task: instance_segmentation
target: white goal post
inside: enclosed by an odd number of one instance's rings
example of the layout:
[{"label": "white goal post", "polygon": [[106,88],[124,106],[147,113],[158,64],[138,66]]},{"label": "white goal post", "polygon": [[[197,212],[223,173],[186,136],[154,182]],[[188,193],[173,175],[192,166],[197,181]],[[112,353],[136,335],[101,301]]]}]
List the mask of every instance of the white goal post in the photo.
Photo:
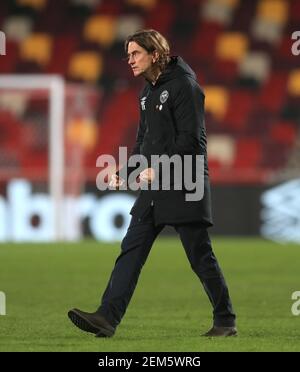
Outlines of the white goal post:
[{"label": "white goal post", "polygon": [[38,90],[43,89],[49,90],[49,137],[50,141],[49,146],[49,190],[51,199],[53,203],[53,210],[54,240],[64,240],[63,216],[64,181],[64,175],[65,171],[64,166],[64,123],[65,115],[64,110],[65,88],[65,83],[63,78],[57,75],[26,74],[26,75],[21,74],[15,75],[8,74],[0,76],[0,89],[33,90]]}]

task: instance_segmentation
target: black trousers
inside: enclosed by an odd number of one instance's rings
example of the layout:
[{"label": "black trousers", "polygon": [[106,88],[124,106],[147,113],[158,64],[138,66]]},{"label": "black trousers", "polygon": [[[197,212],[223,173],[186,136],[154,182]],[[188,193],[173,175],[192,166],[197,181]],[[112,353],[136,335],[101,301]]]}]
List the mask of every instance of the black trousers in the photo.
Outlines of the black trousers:
[{"label": "black trousers", "polygon": [[[130,225],[121,245],[121,252],[117,259],[109,281],[102,298],[101,304],[98,311],[115,327],[119,324],[126,310],[135,289],[142,268],[147,258],[151,248],[156,238],[165,226],[163,225],[155,226],[153,222],[152,211],[142,220],[134,216],[132,217]],[[188,259],[193,270],[199,278],[208,296],[213,308],[213,321],[216,326],[235,326],[235,317],[225,280],[212,249],[210,239],[206,228],[197,223],[189,223],[187,224],[173,225],[180,237]]]}]

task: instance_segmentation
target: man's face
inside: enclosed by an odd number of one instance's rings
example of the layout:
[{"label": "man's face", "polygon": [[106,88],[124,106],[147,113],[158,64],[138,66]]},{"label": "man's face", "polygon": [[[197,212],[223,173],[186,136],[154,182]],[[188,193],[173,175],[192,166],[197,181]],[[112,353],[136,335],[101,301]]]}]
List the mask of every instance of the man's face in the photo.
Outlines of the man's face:
[{"label": "man's face", "polygon": [[128,45],[127,53],[128,59],[128,63],[132,69],[133,73],[135,77],[146,74],[150,71],[152,66],[153,62],[155,62],[155,58],[153,54],[148,52],[143,48],[133,41],[131,41]]}]

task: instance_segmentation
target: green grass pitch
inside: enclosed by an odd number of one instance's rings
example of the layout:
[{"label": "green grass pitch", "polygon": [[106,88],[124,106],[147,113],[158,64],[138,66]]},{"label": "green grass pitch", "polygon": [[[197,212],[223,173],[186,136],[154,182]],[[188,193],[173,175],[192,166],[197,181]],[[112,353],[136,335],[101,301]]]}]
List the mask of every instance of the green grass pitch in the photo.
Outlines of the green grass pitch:
[{"label": "green grass pitch", "polygon": [[86,311],[95,311],[119,250],[119,244],[106,244],[90,241],[74,244],[0,244],[0,290],[6,294],[6,315],[0,316],[0,351],[178,351],[300,351],[300,316],[294,316],[290,310],[293,303],[291,296],[294,291],[300,291],[300,245],[280,245],[257,238],[213,238],[214,250],[226,277],[237,316],[239,336],[235,338],[209,339],[199,336],[211,326],[211,307],[199,281],[190,268],[179,239],[161,237],[155,242],[127,312],[114,337],[109,339],[97,338],[74,327],[67,317],[68,310],[74,306]]}]

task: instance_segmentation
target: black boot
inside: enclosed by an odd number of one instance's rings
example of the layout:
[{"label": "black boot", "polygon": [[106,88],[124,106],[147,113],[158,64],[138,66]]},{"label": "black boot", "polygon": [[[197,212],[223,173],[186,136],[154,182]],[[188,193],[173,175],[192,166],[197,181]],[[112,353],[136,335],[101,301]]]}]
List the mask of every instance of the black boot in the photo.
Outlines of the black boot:
[{"label": "black boot", "polygon": [[235,327],[223,327],[213,326],[209,331],[202,335],[202,336],[209,337],[222,337],[233,336],[237,336],[237,328]]},{"label": "black boot", "polygon": [[84,331],[94,333],[98,337],[112,337],[115,332],[115,328],[111,326],[103,316],[97,312],[91,313],[84,312],[78,309],[73,309],[68,312],[68,316],[75,326],[79,328]]}]

